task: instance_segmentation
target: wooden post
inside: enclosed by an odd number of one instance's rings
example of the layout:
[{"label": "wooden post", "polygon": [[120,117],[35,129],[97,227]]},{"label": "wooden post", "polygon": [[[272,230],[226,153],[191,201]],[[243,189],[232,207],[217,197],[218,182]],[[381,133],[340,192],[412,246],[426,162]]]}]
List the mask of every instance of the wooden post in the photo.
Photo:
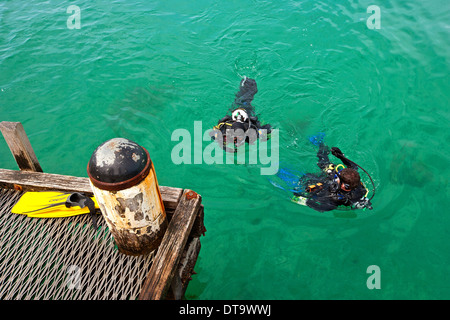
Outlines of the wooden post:
[{"label": "wooden post", "polygon": [[139,299],[144,300],[159,300],[164,299],[169,289],[177,269],[182,253],[185,248],[189,235],[199,210],[201,203],[201,196],[191,190],[185,189],[173,216],[159,248],[145,282],[142,287]]},{"label": "wooden post", "polygon": [[22,124],[19,122],[10,122],[4,121],[0,123],[0,129],[20,169],[20,170],[40,172],[43,172],[24,129]]},{"label": "wooden post", "polygon": [[87,167],[88,174],[93,192],[98,203],[103,216],[112,234],[120,252],[129,255],[144,255],[154,250],[159,246],[167,227],[168,222],[153,163],[147,150],[134,142],[123,138],[115,138],[102,143],[93,153]]}]

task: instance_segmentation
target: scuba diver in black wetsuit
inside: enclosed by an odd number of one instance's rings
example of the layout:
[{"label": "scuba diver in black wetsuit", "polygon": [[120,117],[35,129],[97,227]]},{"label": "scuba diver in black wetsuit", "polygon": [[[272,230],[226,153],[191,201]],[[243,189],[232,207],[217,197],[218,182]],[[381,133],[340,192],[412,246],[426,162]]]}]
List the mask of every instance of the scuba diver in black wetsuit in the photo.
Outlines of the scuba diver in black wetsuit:
[{"label": "scuba diver in black wetsuit", "polygon": [[[228,152],[237,152],[237,147],[238,147],[246,142],[252,144],[258,139],[266,140],[270,138],[271,127],[269,124],[261,125],[254,111],[254,107],[250,104],[258,90],[257,89],[256,80],[245,77],[240,81],[240,89],[237,93],[232,108],[231,115],[227,115],[223,118],[219,120],[217,125],[213,127],[213,130],[210,134],[211,138],[221,144],[224,150]],[[230,148],[226,147],[228,143],[233,143],[234,147]]]},{"label": "scuba diver in black wetsuit", "polygon": [[331,148],[331,153],[340,160],[347,167],[339,169],[344,165],[336,165],[331,162],[328,157],[330,149],[321,142],[317,156],[319,160],[317,164],[322,169],[323,173],[319,175],[311,174],[307,174],[300,179],[300,185],[306,185],[304,191],[294,192],[294,198],[295,202],[308,206],[320,212],[328,211],[336,209],[340,206],[350,207],[352,209],[360,209],[365,208],[372,209],[371,200],[375,194],[369,199],[367,197],[368,191],[361,181],[358,171],[358,167],[367,172],[352,161],[346,158],[339,148],[335,147]]}]

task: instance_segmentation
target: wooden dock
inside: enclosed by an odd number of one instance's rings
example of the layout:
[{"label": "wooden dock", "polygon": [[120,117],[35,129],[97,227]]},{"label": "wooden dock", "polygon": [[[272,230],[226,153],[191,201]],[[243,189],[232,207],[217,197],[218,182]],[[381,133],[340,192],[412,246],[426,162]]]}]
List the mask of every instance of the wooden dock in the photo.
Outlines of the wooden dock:
[{"label": "wooden dock", "polygon": [[17,122],[0,122],[0,128],[20,170],[0,169],[0,299],[44,299],[85,300],[138,299],[147,300],[182,299],[192,276],[201,245],[200,238],[206,231],[203,221],[204,213],[201,196],[192,190],[161,186],[160,190],[169,224],[159,248],[144,256],[130,256],[119,253],[101,213],[98,217],[98,230],[93,228],[88,215],[82,215],[64,218],[31,218],[11,213],[11,209],[23,193],[29,191],[51,191],[78,192],[93,195],[88,178],[47,173],[43,172],[21,124]]}]

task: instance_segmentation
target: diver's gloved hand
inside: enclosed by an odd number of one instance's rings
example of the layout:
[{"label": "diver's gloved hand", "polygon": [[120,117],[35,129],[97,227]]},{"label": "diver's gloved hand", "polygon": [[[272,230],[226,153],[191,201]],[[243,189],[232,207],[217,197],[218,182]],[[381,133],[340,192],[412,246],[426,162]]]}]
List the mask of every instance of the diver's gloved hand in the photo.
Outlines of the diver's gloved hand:
[{"label": "diver's gloved hand", "polygon": [[341,156],[345,156],[344,155],[340,149],[336,147],[332,147],[331,150],[332,155],[333,155],[338,158],[343,157]]},{"label": "diver's gloved hand", "polygon": [[266,141],[270,139],[271,135],[271,127],[269,124],[265,124],[267,125],[264,125],[259,128],[258,129],[258,136],[261,141]]}]

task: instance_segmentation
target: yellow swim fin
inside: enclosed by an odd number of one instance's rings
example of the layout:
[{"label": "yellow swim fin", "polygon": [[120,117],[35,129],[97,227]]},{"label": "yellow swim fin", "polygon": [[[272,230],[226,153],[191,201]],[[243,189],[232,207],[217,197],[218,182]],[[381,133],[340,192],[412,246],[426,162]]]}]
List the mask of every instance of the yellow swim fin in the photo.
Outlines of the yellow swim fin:
[{"label": "yellow swim fin", "polygon": [[[66,217],[89,213],[90,209],[86,205],[78,203],[74,200],[84,196],[79,193],[69,193],[46,191],[41,192],[25,192],[13,208],[12,208],[11,212],[17,214],[24,214],[29,217],[50,218]],[[98,204],[94,197],[89,197],[94,203],[96,209],[99,208]]]}]

